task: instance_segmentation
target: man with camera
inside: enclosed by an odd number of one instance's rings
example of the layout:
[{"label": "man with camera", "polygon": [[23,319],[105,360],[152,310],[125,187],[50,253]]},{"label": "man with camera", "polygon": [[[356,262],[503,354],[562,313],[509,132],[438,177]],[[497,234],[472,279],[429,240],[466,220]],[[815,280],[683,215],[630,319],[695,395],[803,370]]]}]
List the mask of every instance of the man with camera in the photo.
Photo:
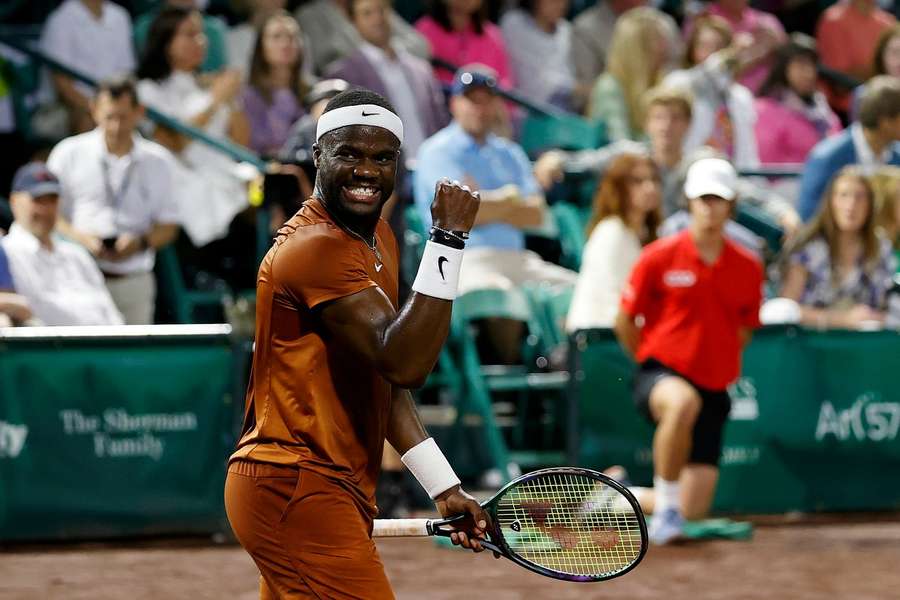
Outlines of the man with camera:
[{"label": "man with camera", "polygon": [[84,246],[95,258],[103,274],[108,289],[127,324],[149,324],[153,322],[156,288],[153,270],[156,250],[172,241],[178,232],[178,213],[173,186],[173,158],[163,147],[136,134],[135,129],[143,116],[133,81],[128,78],[101,82],[92,104],[93,117],[98,126],[95,130],[65,139],[54,148],[48,159],[48,166],[61,183],[61,212],[57,227],[60,233]]}]

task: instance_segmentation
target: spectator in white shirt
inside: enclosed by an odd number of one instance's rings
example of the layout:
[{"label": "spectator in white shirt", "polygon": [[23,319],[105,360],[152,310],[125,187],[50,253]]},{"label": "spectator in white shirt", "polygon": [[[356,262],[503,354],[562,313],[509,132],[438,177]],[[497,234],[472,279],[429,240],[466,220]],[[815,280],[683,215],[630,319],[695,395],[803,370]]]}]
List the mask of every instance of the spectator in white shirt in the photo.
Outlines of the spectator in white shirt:
[{"label": "spectator in white shirt", "polygon": [[144,109],[138,104],[135,83],[129,78],[102,81],[92,106],[97,129],[63,140],[52,150],[47,165],[60,181],[62,206],[57,225],[63,235],[82,244],[96,258],[112,297],[128,324],[152,324],[155,305],[156,287],[153,271],[155,250],[173,241],[178,231],[178,210],[173,182],[175,165],[170,153],[160,145],[142,138],[135,133],[136,126],[143,119]]},{"label": "spectator in white shirt", "polygon": [[[250,136],[246,117],[238,104],[242,77],[235,71],[226,71],[213,76],[210,81],[197,73],[206,55],[207,42],[200,13],[195,10],[167,7],[157,17],[150,28],[146,47],[138,68],[138,90],[141,103],[203,130],[206,134],[219,139],[227,138],[242,145],[248,145]],[[199,248],[226,236],[233,218],[248,206],[246,186],[234,160],[214,149],[163,127],[157,127],[154,133],[155,140],[174,153],[180,161],[175,181],[180,203],[181,223],[193,244]]]},{"label": "spectator in white shirt", "polygon": [[37,321],[47,326],[68,325],[122,325],[124,321],[104,284],[103,276],[88,252],[79,245],[53,236],[57,218],[60,187],[58,181],[43,163],[32,162],[20,168],[14,178],[10,200],[14,218],[9,234],[0,241],[7,256],[16,291],[26,298]]},{"label": "spectator in white shirt", "polygon": [[662,219],[661,211],[662,193],[660,170],[649,155],[625,153],[614,159],[608,168],[596,195],[589,225],[590,237],[584,249],[582,263],[566,325],[568,331],[601,327],[612,327],[619,307],[621,293],[644,245],[656,239],[658,227]]},{"label": "spectator in white shirt", "polygon": [[[132,23],[127,11],[118,5],[106,0],[65,0],[47,19],[42,33],[41,48],[46,55],[71,68],[96,80],[132,72],[135,67],[135,58],[132,44]],[[52,73],[51,78],[58,96],[69,112],[71,130],[76,133],[89,130],[93,125],[90,114],[90,100],[92,92],[89,86],[58,73]]]}]

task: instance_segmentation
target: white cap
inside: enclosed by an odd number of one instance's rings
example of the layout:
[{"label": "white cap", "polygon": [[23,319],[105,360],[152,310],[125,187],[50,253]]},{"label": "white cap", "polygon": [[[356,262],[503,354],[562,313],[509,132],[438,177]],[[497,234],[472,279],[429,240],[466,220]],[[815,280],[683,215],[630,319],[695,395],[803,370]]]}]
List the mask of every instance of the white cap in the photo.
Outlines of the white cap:
[{"label": "white cap", "polygon": [[718,158],[705,158],[696,161],[688,168],[684,188],[685,196],[689,199],[699,198],[706,195],[713,195],[729,200],[736,199],[737,175],[731,163],[726,160]]}]

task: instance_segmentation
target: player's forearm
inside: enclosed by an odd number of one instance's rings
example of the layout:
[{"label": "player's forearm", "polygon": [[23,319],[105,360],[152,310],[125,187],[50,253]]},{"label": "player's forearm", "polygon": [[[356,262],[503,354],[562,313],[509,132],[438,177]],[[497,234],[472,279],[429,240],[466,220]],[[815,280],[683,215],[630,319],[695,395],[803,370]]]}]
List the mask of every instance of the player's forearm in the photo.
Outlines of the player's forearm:
[{"label": "player's forearm", "polygon": [[411,395],[408,390],[395,387],[392,402],[387,431],[387,439],[398,453],[403,455],[411,448],[426,440],[428,435],[420,419]]}]

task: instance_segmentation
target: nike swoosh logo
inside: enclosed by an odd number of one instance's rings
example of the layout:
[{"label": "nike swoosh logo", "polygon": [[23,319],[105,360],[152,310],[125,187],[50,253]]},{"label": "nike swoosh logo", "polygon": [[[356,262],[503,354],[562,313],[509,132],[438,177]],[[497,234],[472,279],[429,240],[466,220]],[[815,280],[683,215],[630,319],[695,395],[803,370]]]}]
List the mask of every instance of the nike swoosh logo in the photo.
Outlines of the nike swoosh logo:
[{"label": "nike swoosh logo", "polygon": [[361,113],[363,117],[374,116],[375,116],[381,113],[366,113],[365,111],[361,111],[363,112]]},{"label": "nike swoosh logo", "polygon": [[377,263],[376,262],[375,267],[376,272],[381,272],[379,271],[383,268],[383,264],[379,264]]},{"label": "nike swoosh logo", "polygon": [[443,263],[448,262],[447,258],[441,255],[438,259],[438,266],[440,274],[442,278],[442,280],[446,280],[443,271]]}]

